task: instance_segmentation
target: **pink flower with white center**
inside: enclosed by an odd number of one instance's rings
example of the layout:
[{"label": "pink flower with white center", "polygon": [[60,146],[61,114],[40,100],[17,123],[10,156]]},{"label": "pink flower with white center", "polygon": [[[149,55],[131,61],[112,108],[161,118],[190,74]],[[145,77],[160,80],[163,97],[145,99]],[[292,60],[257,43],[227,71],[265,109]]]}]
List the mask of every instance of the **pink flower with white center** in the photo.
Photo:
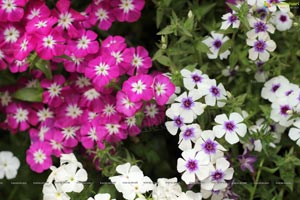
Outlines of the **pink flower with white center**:
[{"label": "pink flower with white center", "polygon": [[27,59],[26,58],[23,60],[16,60],[10,65],[9,66],[9,70],[13,73],[24,72],[28,69],[29,65],[29,63]]},{"label": "pink flower with white center", "polygon": [[226,59],[230,55],[230,51],[228,50],[220,54],[219,53],[219,51],[222,46],[229,38],[228,37],[223,35],[223,34],[212,32],[211,33],[212,37],[207,37],[204,41],[203,39],[203,43],[207,45],[210,49],[210,52],[212,53],[207,53],[208,58],[211,59],[215,59],[219,56],[219,57],[221,60]]},{"label": "pink flower with white center", "polygon": [[190,149],[192,149],[192,143],[195,143],[198,138],[199,138],[202,131],[199,125],[197,124],[191,124],[189,125],[183,125],[180,129],[181,131],[179,137],[179,146],[177,147],[183,151]]},{"label": "pink flower with white center", "polygon": [[97,144],[98,148],[102,149],[104,148],[103,139],[99,133],[100,133],[100,128],[101,128],[98,122],[99,121],[93,120],[91,122],[85,123],[81,126],[80,130],[80,134],[81,134],[80,140],[85,149],[90,149],[95,147],[95,144]]},{"label": "pink flower with white center", "polygon": [[153,86],[154,92],[154,96],[157,104],[160,105],[165,105],[168,101],[170,97],[174,94],[175,90],[175,86],[170,80],[167,76],[159,74],[154,77],[154,82]]},{"label": "pink flower with white center", "polygon": [[108,4],[108,2],[104,2],[97,5],[93,5],[92,3],[92,9],[89,20],[91,24],[96,25],[96,23],[100,30],[108,30],[111,26],[114,21],[114,19],[111,8],[110,7]]},{"label": "pink flower with white center", "polygon": [[136,117],[134,116],[130,117],[126,117],[124,121],[124,122],[127,127],[127,131],[128,135],[133,136],[137,136],[140,132],[141,134],[141,129],[137,126]]},{"label": "pink flower with white center", "polygon": [[114,96],[110,95],[106,95],[102,97],[102,101],[99,105],[99,101],[97,105],[96,103],[95,106],[101,107],[101,112],[99,114],[100,120],[103,124],[104,123],[111,121],[111,118],[114,118],[115,116],[119,116],[120,113],[117,112],[116,107],[116,98]]},{"label": "pink flower with white center", "polygon": [[44,122],[50,119],[53,119],[54,117],[54,113],[50,108],[46,108],[44,107],[40,109],[38,109],[37,113],[38,121],[40,122]]},{"label": "pink flower with white center", "polygon": [[299,119],[293,123],[293,126],[295,127],[290,128],[288,135],[291,140],[296,141],[296,143],[299,147],[300,145],[300,121]]},{"label": "pink flower with white center", "polygon": [[134,74],[138,75],[139,74],[146,74],[151,67],[152,65],[152,61],[148,54],[148,52],[144,47],[140,46],[139,46],[135,48],[133,47],[125,49],[125,50],[123,54],[124,58],[124,62],[126,63],[127,71],[128,69],[127,74],[133,76]]},{"label": "pink flower with white center", "polygon": [[100,93],[93,88],[91,88],[87,90],[81,95],[80,99],[80,103],[78,104],[82,107],[88,107],[92,104],[94,103],[94,102],[99,104],[100,99],[101,95],[101,93]]},{"label": "pink flower with white center", "polygon": [[54,10],[52,14],[56,17],[58,18],[58,22],[57,26],[60,30],[61,31],[67,30],[68,36],[72,38],[74,38],[78,37],[79,33],[79,29],[74,26],[74,22],[76,22],[81,21],[85,19],[85,17],[75,10],[71,8],[71,1],[69,0],[59,0],[56,4],[56,6],[57,10]]},{"label": "pink flower with white center", "polygon": [[222,83],[221,82],[218,86],[216,83],[216,81],[215,79],[208,81],[208,87],[207,92],[205,96],[205,101],[206,105],[213,106],[214,106],[217,104],[218,107],[223,107],[226,103],[222,101],[226,100],[226,91]]},{"label": "pink flower with white center", "polygon": [[218,125],[213,126],[213,130],[214,132],[216,137],[219,138],[223,137],[225,134],[225,139],[228,143],[233,144],[239,142],[239,138],[238,135],[242,137],[244,137],[247,131],[247,127],[244,123],[240,123],[244,120],[242,116],[238,113],[234,112],[229,115],[229,118],[224,114],[217,115],[215,118],[215,121]]},{"label": "pink flower with white center", "polygon": [[52,166],[51,151],[51,147],[48,143],[44,142],[34,142],[36,143],[32,143],[30,147],[26,152],[26,161],[29,165],[32,170],[38,173],[42,173],[44,171],[48,169]]},{"label": "pink flower with white center", "polygon": [[101,46],[102,50],[104,48],[109,48],[113,46],[117,46],[119,47],[124,45],[126,46],[125,42],[125,38],[121,36],[110,36],[112,35],[108,36],[105,40],[102,41]]},{"label": "pink flower with white center", "polygon": [[131,116],[135,115],[136,112],[141,109],[142,105],[143,105],[142,101],[138,102],[134,102],[130,101],[128,95],[122,91],[118,91],[116,97],[116,110],[121,113],[127,116]]},{"label": "pink flower with white center", "polygon": [[153,97],[153,91],[152,87],[153,81],[153,77],[149,75],[145,75],[141,74],[139,75],[130,77],[130,78],[123,83],[123,87],[122,90],[128,95],[129,99],[133,102],[138,102],[142,100],[148,101],[152,99]]},{"label": "pink flower with white center", "polygon": [[18,29],[18,27],[11,24],[6,25],[3,29],[3,33],[1,29],[0,41],[1,40],[3,40],[5,43],[12,44],[16,43],[22,33],[20,29],[19,27]]},{"label": "pink flower with white center", "polygon": [[227,181],[231,180],[233,177],[233,175],[234,171],[232,167],[230,167],[230,163],[224,158],[219,158],[216,160],[216,164],[214,168],[213,166],[210,173],[210,176],[201,183],[201,188],[205,189],[206,190],[216,190],[214,191],[225,189],[228,185]]},{"label": "pink flower with white center", "polygon": [[80,75],[76,73],[73,73],[69,78],[69,80],[71,84],[71,85],[74,89],[80,93],[82,93],[89,89],[90,87],[91,89],[92,84],[90,80],[86,77],[84,75]]},{"label": "pink flower with white center", "polygon": [[262,20],[251,16],[247,18],[249,19],[248,20],[249,24],[253,29],[249,31],[246,33],[247,37],[251,39],[255,39],[258,36],[262,34],[268,34],[268,32],[273,34],[275,31],[275,27],[271,24],[266,22],[266,20]]},{"label": "pink flower with white center", "polygon": [[47,90],[43,92],[43,102],[51,107],[58,107],[62,104],[62,100],[61,93],[63,89],[63,84],[65,83],[65,79],[64,76],[60,75],[55,75],[52,80],[45,79],[41,81],[41,87]]},{"label": "pink flower with white center", "polygon": [[28,34],[32,34],[36,35],[37,38],[42,37],[39,35],[45,35],[49,34],[49,32],[53,29],[53,25],[57,23],[57,18],[53,17],[49,17],[47,18],[35,18],[27,23],[26,27],[26,31]]},{"label": "pink flower with white center", "polygon": [[270,118],[276,122],[278,122],[281,126],[288,127],[293,124],[294,120],[295,119],[289,119],[291,118],[293,113],[293,109],[297,104],[297,102],[292,102],[288,101],[288,99],[283,97],[283,98],[278,99],[278,100],[273,102],[271,107],[272,107]]},{"label": "pink flower with white center", "polygon": [[211,130],[206,130],[201,133],[201,137],[197,139],[196,143],[195,144],[194,149],[198,151],[202,151],[210,157],[210,161],[214,163],[215,163],[215,160],[220,157],[223,157],[224,153],[223,152],[227,150],[215,140],[215,133]]},{"label": "pink flower with white center", "polygon": [[249,59],[253,60],[257,60],[258,59],[264,62],[268,61],[270,56],[270,53],[268,52],[273,52],[276,48],[276,43],[272,40],[270,38],[268,34],[259,34],[257,39],[253,39],[249,38],[245,41],[248,43],[246,44],[253,47],[254,48],[249,49]]},{"label": "pink flower with white center", "polygon": [[0,110],[3,108],[7,107],[11,102],[12,104],[12,98],[10,94],[9,89],[5,90],[0,92],[1,93],[0,98]]},{"label": "pink flower with white center", "polygon": [[39,57],[40,57],[45,60],[50,60],[55,56],[59,56],[63,55],[65,48],[65,40],[57,29],[52,29],[50,33],[45,35],[41,35],[41,36],[37,38],[37,44],[36,51]]},{"label": "pink flower with white center", "polygon": [[180,173],[184,172],[181,177],[183,181],[187,184],[191,184],[196,182],[197,179],[201,181],[208,177],[210,172],[209,167],[210,162],[209,158],[205,153],[201,152],[197,152],[197,151],[193,149],[192,149],[187,150],[182,152],[182,157],[184,158],[179,158],[177,161],[177,171]]},{"label": "pink flower with white center", "polygon": [[45,141],[45,135],[47,134],[51,134],[50,132],[52,131],[51,126],[52,125],[54,124],[52,123],[42,123],[37,129],[33,128],[32,127],[29,131],[31,141],[34,142],[40,141],[41,142]]},{"label": "pink flower with white center", "polygon": [[117,20],[121,22],[127,21],[128,22],[134,22],[138,20],[140,18],[141,14],[141,10],[144,8],[145,2],[144,0],[112,0],[111,3],[111,4],[114,9],[113,8],[113,13]]},{"label": "pink flower with white center", "polygon": [[45,134],[45,140],[49,145],[50,143],[51,149],[51,154],[57,157],[60,157],[62,153],[71,153],[72,151],[72,149],[70,148],[68,148],[63,145],[64,137],[62,133],[58,130],[54,128],[55,129],[51,129],[50,134]]},{"label": "pink flower with white center", "polygon": [[101,90],[102,89],[112,80],[118,77],[119,75],[119,69],[116,65],[114,58],[109,56],[99,56],[89,62],[88,66],[85,71],[85,76],[91,79],[94,86],[97,90]]},{"label": "pink flower with white center", "polygon": [[165,108],[164,106],[160,106],[155,103],[147,103],[144,108],[144,117],[142,123],[142,127],[146,127],[157,126],[163,123],[165,119]]},{"label": "pink flower with white center", "polygon": [[275,25],[277,30],[281,31],[285,31],[290,29],[292,27],[293,21],[291,18],[288,13],[280,11],[275,12],[272,16],[271,21],[274,25]]},{"label": "pink flower with white center", "polygon": [[47,6],[44,1],[31,1],[25,6],[27,6],[25,12],[25,18],[29,21],[34,19],[35,18],[44,18],[44,19],[49,17],[51,13],[49,8]]},{"label": "pink flower with white center", "polygon": [[21,20],[24,14],[23,5],[24,7],[27,2],[27,0],[1,0],[0,3],[0,21],[4,21],[17,22]]},{"label": "pink flower with white center", "polygon": [[227,30],[231,25],[232,27],[233,28],[239,28],[240,24],[240,22],[237,15],[236,16],[236,12],[232,11],[232,12],[227,13],[222,16],[222,19],[226,21],[223,21],[220,29],[222,29]]},{"label": "pink flower with white center", "polygon": [[176,109],[175,110],[173,104],[171,107],[166,110],[166,116],[167,116],[174,121],[169,121],[165,122],[165,125],[170,134],[175,135],[177,134],[178,130],[179,129],[187,123],[185,119],[185,116],[180,116],[180,112]]},{"label": "pink flower with white center", "polygon": [[99,43],[95,40],[97,39],[97,35],[95,32],[88,30],[87,31],[83,30],[79,33],[80,36],[75,41],[73,40],[69,40],[68,45],[68,50],[74,53],[75,56],[78,57],[78,58],[87,56],[89,54],[94,54],[98,52],[99,48]]},{"label": "pink flower with white center", "polygon": [[78,145],[80,133],[79,134],[80,127],[78,126],[64,126],[66,127],[61,126],[57,126],[57,131],[61,134],[63,138],[62,143],[63,147],[69,149],[67,148],[71,149],[77,146]]},{"label": "pink flower with white center", "polygon": [[278,95],[275,95],[278,93],[282,93],[289,84],[289,80],[287,79],[283,76],[276,76],[278,77],[274,77],[266,82],[265,83],[263,89],[262,87],[261,96],[264,99],[270,100],[268,101],[273,102],[277,99]]},{"label": "pink flower with white center", "polygon": [[182,116],[186,119],[187,124],[188,123],[192,123],[195,118],[200,115],[204,112],[204,107],[205,109],[206,105],[196,101],[202,97],[202,94],[198,91],[195,88],[193,91],[192,89],[189,93],[185,92],[183,93],[174,100],[177,102],[173,103],[173,105],[174,109],[181,114],[179,115]]},{"label": "pink flower with white center", "polygon": [[32,51],[35,49],[36,44],[34,39],[32,39],[32,36],[28,34],[25,33],[22,37],[18,39],[18,41],[14,44],[14,48],[19,50],[17,51],[15,51],[14,57],[18,60],[22,60],[26,58],[30,53]]},{"label": "pink flower with white center", "polygon": [[126,126],[124,124],[120,123],[121,121],[121,117],[119,116],[117,116],[112,118],[111,117],[110,121],[102,125],[102,127],[101,127],[99,136],[105,138],[104,140],[111,143],[118,142],[127,138],[127,135],[125,131],[126,130]]},{"label": "pink flower with white center", "polygon": [[7,121],[9,128],[14,129],[19,129],[20,131],[24,131],[28,129],[30,126],[30,124],[35,125],[37,123],[30,118],[32,110],[27,107],[23,104],[11,103],[6,108],[7,117]]}]

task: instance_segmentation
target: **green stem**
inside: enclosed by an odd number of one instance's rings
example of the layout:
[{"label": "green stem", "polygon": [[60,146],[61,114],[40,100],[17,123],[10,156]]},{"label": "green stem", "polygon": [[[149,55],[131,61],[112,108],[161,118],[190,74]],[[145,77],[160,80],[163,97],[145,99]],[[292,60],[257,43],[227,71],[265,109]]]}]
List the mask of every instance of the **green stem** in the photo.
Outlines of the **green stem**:
[{"label": "green stem", "polygon": [[13,189],[10,194],[8,198],[8,200],[12,200],[16,198],[14,198],[15,196],[16,191],[17,192],[18,185],[15,185],[15,187],[13,187]]},{"label": "green stem", "polygon": [[263,158],[260,163],[259,166],[259,170],[258,170],[254,184],[254,187],[252,191],[251,192],[250,196],[250,200],[253,200],[254,198],[254,197],[256,190],[258,184],[257,184],[259,180],[262,169],[263,164],[264,162],[264,158]]}]

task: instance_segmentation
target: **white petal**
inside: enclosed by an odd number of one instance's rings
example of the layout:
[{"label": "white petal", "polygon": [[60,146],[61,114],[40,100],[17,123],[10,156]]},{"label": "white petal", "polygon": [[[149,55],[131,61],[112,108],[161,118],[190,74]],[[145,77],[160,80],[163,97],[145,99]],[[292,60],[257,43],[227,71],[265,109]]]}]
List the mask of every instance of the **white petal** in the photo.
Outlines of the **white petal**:
[{"label": "white petal", "polygon": [[183,176],[181,177],[183,181],[187,184],[194,183],[195,181],[195,174],[191,173],[190,173],[187,171],[181,175]]},{"label": "white petal", "polygon": [[214,120],[216,122],[219,124],[224,124],[225,121],[228,121],[228,119],[226,115],[227,114],[219,114],[221,115],[217,115]]},{"label": "white petal", "polygon": [[189,90],[191,90],[195,88],[196,83],[190,78],[184,78],[183,81],[184,87]]},{"label": "white petal", "polygon": [[263,53],[259,53],[259,59],[264,62],[268,61],[270,56],[269,52],[265,51]]},{"label": "white petal", "polygon": [[203,107],[204,109],[204,105],[203,104],[199,102],[195,102],[194,104],[193,111],[194,111],[196,115],[201,115],[204,111]]},{"label": "white petal", "polygon": [[199,90],[195,89],[191,90],[189,93],[189,97],[193,97],[191,98],[195,101],[199,99],[203,96],[201,92]]},{"label": "white petal", "polygon": [[255,51],[254,48],[250,48],[252,49],[249,49],[249,59],[254,60],[256,60],[258,57],[258,52]]},{"label": "white petal", "polygon": [[209,94],[205,96],[205,103],[210,106],[215,106],[216,102],[216,98]]},{"label": "white petal", "polygon": [[208,166],[199,166],[199,169],[196,173],[197,176],[200,181],[206,179],[209,175],[210,171]]},{"label": "white petal", "polygon": [[291,128],[289,131],[289,134],[288,134],[291,140],[295,141],[299,139],[300,137],[300,129],[295,128]]},{"label": "white petal", "polygon": [[82,182],[87,181],[87,173],[85,169],[79,169],[75,176],[75,179]]},{"label": "white petal", "polygon": [[180,157],[177,161],[177,171],[180,173],[186,170],[185,163],[186,165],[186,161],[181,158]]},{"label": "white petal", "polygon": [[225,130],[223,129],[223,125],[217,125],[213,127],[213,132],[214,132],[216,137],[219,138],[223,137],[225,133]]},{"label": "white petal", "polygon": [[272,40],[270,40],[266,42],[267,46],[266,49],[269,51],[273,52],[276,48],[276,43]]},{"label": "white petal", "polygon": [[219,169],[223,171],[224,172],[228,167],[229,169],[230,163],[224,158],[220,158],[216,160],[216,169]]},{"label": "white petal", "polygon": [[166,127],[169,133],[173,135],[176,135],[178,131],[178,127],[174,125],[174,122],[172,121],[167,121],[165,124]]},{"label": "white petal", "polygon": [[236,112],[232,113],[231,113],[229,117],[229,120],[231,120],[235,122],[237,124],[243,121],[244,120],[242,116],[240,114]]},{"label": "white petal", "polygon": [[245,124],[241,123],[242,124],[237,124],[236,127],[237,127],[236,130],[237,134],[242,137],[244,137],[247,131],[247,126]]},{"label": "white petal", "polygon": [[129,164],[131,163],[124,163],[126,164],[118,165],[116,168],[116,170],[119,174],[123,174],[124,175],[128,173],[131,165]]},{"label": "white petal", "polygon": [[190,78],[191,76],[191,74],[192,72],[186,69],[182,69],[180,72],[183,77]]},{"label": "white petal", "polygon": [[226,133],[225,135],[225,139],[228,143],[233,144],[237,143],[238,141],[239,143],[239,138],[236,133],[232,132],[230,133]]}]

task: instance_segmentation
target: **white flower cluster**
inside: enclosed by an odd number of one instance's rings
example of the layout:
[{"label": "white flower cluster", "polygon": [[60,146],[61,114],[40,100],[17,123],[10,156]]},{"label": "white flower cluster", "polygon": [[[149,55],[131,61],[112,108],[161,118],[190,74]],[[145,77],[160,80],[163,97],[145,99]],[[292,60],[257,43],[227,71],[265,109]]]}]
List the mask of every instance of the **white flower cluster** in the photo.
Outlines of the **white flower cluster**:
[{"label": "white flower cluster", "polygon": [[14,156],[12,152],[8,151],[1,151],[0,154],[0,179],[4,179],[2,178],[6,177],[6,179],[12,179],[16,177],[17,176],[17,172],[20,166],[20,162],[18,158]]},{"label": "white flower cluster", "polygon": [[293,118],[293,114],[298,114],[300,111],[300,88],[298,85],[291,83],[283,76],[277,76],[267,81],[262,89],[261,94],[262,97],[272,103],[271,108],[272,108],[270,116],[271,119],[276,122],[280,125],[284,127],[290,127],[292,124],[296,127],[291,128],[289,132],[289,137],[294,141],[300,146],[300,118],[294,117]]},{"label": "white flower cluster", "polygon": [[197,117],[201,115],[207,105],[220,107],[224,107],[227,94],[226,91],[221,83],[217,85],[216,80],[209,79],[207,75],[196,69],[192,71],[185,69],[180,71],[183,78],[183,84],[186,91],[178,95],[171,104],[170,108],[167,109],[166,114],[172,121],[167,121],[165,124],[170,134],[175,135],[179,132],[179,147],[182,151],[182,157],[177,160],[177,171],[183,174],[181,178],[186,184],[200,184],[201,188],[202,198],[208,198],[212,196],[215,198],[222,198],[226,196],[226,190],[228,186],[228,182],[232,179],[234,171],[224,156],[226,149],[215,140],[215,138],[222,138],[225,134],[225,140],[231,144],[239,142],[239,136],[244,137],[247,131],[247,127],[243,122],[243,117],[237,113],[231,113],[228,118],[225,114],[218,115],[214,118],[217,125],[213,126],[213,130],[202,130],[200,126],[196,121]]},{"label": "white flower cluster", "polygon": [[84,188],[83,182],[87,182],[87,173],[85,169],[83,169],[82,164],[78,162],[74,154],[62,154],[60,161],[60,165],[57,169],[54,165],[50,168],[52,171],[43,187],[43,200],[69,200],[70,198],[67,192],[73,192],[80,193]]}]

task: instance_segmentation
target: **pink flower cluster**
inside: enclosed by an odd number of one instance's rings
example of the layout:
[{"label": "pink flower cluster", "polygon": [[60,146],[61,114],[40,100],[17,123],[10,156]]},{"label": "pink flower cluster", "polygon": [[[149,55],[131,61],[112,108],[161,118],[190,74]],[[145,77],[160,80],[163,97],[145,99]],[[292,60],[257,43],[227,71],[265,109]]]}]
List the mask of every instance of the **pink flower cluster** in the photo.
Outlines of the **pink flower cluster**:
[{"label": "pink flower cluster", "polygon": [[[58,0],[55,9],[50,10],[43,1],[7,0],[0,0],[3,4],[0,8],[0,18],[3,22],[0,27],[0,68],[4,69],[8,66],[11,72],[21,72],[26,71],[29,65],[28,56],[34,55],[45,60],[49,60],[51,70],[54,75],[52,79],[47,79],[41,71],[36,69],[30,70],[29,77],[20,77],[17,85],[1,88],[0,111],[6,114],[6,119],[1,124],[1,128],[6,129],[13,133],[29,131],[31,142],[26,159],[32,170],[39,173],[50,168],[52,164],[52,156],[60,157],[63,153],[71,153],[80,143],[85,149],[104,148],[105,142],[113,144],[125,139],[129,136],[135,136],[141,132],[141,128],[161,124],[164,120],[165,105],[169,98],[175,92],[175,87],[167,76],[160,73],[148,74],[153,62],[144,46],[128,47],[123,36],[109,36],[99,44],[97,40],[98,35],[89,28],[96,25],[101,29],[105,30],[109,28],[114,20],[131,22],[137,20],[144,5],[144,0],[97,0],[87,7],[85,13],[80,13],[71,8],[70,0]],[[20,88],[43,88],[42,102],[32,103],[12,100],[11,94]],[[61,66],[69,73],[61,72]],[[139,127],[137,116],[142,120]]]}]

